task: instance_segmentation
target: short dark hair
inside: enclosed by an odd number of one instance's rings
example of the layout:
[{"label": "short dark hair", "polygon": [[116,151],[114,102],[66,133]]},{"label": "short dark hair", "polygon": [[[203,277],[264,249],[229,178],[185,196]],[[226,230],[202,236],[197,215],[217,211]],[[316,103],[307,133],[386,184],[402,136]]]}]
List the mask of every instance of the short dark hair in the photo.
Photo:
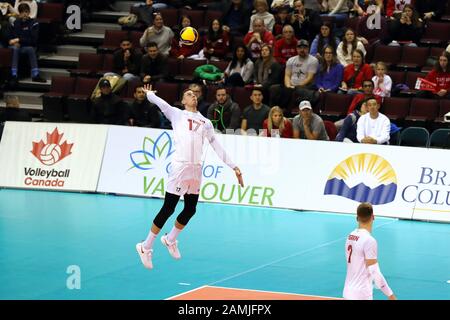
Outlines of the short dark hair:
[{"label": "short dark hair", "polygon": [[21,3],[18,7],[18,11],[19,13],[26,12],[30,12],[30,6],[26,3]]},{"label": "short dark hair", "polygon": [[157,47],[158,49],[158,46],[156,42],[150,42],[147,44],[147,48],[153,47]]},{"label": "short dark hair", "polygon": [[373,87],[375,86],[374,81],[371,79],[365,79],[367,80],[363,80],[363,84],[366,82],[370,82]]},{"label": "short dark hair", "polygon": [[373,209],[372,204],[371,204],[367,202],[364,202],[360,204],[357,209],[357,217],[359,222],[366,223],[370,220],[373,214]]},{"label": "short dark hair", "polygon": [[225,90],[227,94],[228,92],[227,88],[223,85],[219,85],[216,89],[216,94],[218,90]]},{"label": "short dark hair", "polygon": [[253,87],[251,91],[251,93],[252,95],[254,91],[257,91],[261,93],[261,95],[265,95],[263,94],[263,90],[262,89],[257,87]]},{"label": "short dark hair", "polygon": [[133,42],[129,39],[131,38],[125,37],[121,39],[121,43],[124,42],[128,42],[132,43]]}]

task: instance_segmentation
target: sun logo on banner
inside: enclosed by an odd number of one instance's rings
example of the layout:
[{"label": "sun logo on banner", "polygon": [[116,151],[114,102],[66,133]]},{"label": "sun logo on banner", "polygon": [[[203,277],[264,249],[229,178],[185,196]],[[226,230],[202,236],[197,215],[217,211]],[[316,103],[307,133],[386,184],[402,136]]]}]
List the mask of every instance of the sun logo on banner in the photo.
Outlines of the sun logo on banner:
[{"label": "sun logo on banner", "polygon": [[134,151],[130,153],[130,158],[132,165],[132,167],[128,169],[128,171],[132,169],[136,168],[140,170],[150,170],[160,166],[158,165],[166,165],[166,171],[167,171],[171,163],[166,164],[167,160],[173,153],[175,151],[174,148],[172,139],[166,131],[160,134],[155,141],[149,137],[144,138],[141,150]]},{"label": "sun logo on banner", "polygon": [[33,148],[30,152],[43,164],[49,166],[53,165],[66,157],[71,154],[71,150],[74,144],[73,143],[69,144],[65,140],[62,144],[60,143],[64,134],[63,133],[59,134],[58,130],[56,127],[51,134],[47,133],[47,141],[45,144],[42,139],[38,142],[33,142]]},{"label": "sun logo on banner", "polygon": [[325,195],[336,195],[360,202],[369,202],[375,205],[387,204],[394,200],[397,190],[397,179],[396,174],[389,162],[377,155],[368,153],[362,153],[351,156],[340,163],[332,172],[327,181],[324,192]]}]

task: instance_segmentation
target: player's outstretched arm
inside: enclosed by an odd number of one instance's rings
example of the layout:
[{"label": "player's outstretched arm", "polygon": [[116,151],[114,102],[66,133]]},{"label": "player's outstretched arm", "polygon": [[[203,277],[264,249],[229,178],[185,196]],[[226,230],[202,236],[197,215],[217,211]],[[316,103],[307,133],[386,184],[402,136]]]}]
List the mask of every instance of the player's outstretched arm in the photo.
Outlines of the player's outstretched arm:
[{"label": "player's outstretched arm", "polygon": [[156,91],[152,90],[152,86],[148,84],[147,84],[145,85],[144,85],[143,89],[146,94],[148,100],[152,103],[158,106],[160,109],[169,120],[172,121],[172,117],[178,112],[182,111],[178,109],[169,105],[166,101],[156,95]]},{"label": "player's outstretched arm", "polygon": [[239,185],[242,187],[244,187],[244,184],[242,174],[239,168],[237,167],[234,168],[234,169],[236,176],[238,180]]}]

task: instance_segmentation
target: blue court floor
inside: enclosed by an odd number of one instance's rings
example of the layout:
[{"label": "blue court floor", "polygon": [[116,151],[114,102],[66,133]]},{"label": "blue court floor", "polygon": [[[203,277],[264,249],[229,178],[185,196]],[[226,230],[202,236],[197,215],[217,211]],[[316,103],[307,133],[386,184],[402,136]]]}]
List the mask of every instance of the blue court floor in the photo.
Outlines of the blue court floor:
[{"label": "blue court floor", "polygon": [[[196,215],[179,237],[179,245],[183,258],[178,261],[173,260],[157,238],[154,248],[154,270],[145,270],[135,250],[135,244],[145,238],[152,220],[162,204],[162,200],[113,196],[107,195],[49,192],[1,189],[0,194],[0,299],[165,299],[206,285],[334,297],[341,297],[345,276],[346,265],[344,247],[346,235],[356,227],[355,217],[351,215],[271,209],[200,203]],[[407,221],[378,217],[375,221],[374,237],[378,240],[380,268],[399,299],[450,299],[450,226],[446,224]],[[79,270],[80,289],[68,289],[67,282],[73,278],[73,266]],[[176,214],[167,223],[162,232],[170,231]],[[386,299],[379,290],[375,290],[375,299]],[[180,202],[178,212],[184,203]]]}]

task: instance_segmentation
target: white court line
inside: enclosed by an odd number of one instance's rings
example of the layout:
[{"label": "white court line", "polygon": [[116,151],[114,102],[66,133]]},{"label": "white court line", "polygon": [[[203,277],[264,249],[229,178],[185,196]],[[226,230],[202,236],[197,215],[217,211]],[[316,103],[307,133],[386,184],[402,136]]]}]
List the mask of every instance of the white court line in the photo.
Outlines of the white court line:
[{"label": "white court line", "polygon": [[203,286],[198,287],[194,289],[187,291],[181,293],[167,298],[163,300],[170,300],[186,294],[199,290],[203,288],[207,287],[207,285],[203,285]]},{"label": "white court line", "polygon": [[316,295],[311,295],[295,293],[284,292],[272,291],[261,290],[251,289],[235,288],[231,287],[213,286],[204,286],[207,287],[214,288],[229,289],[239,291],[250,291],[264,293],[271,293],[283,295],[294,295],[299,296],[314,297],[330,299],[341,299],[343,298],[332,297]]},{"label": "white court line", "polygon": [[[329,245],[343,240],[347,238],[347,236],[334,240],[317,246],[316,246],[290,255],[276,260],[259,266],[253,268],[228,277],[208,284],[210,286],[235,278],[239,277],[246,274],[262,269],[266,267],[280,262],[309,252]],[[396,221],[390,221],[386,223],[385,223],[373,228],[376,229],[380,228],[383,226],[391,224],[398,221],[399,220],[394,220]]]}]

